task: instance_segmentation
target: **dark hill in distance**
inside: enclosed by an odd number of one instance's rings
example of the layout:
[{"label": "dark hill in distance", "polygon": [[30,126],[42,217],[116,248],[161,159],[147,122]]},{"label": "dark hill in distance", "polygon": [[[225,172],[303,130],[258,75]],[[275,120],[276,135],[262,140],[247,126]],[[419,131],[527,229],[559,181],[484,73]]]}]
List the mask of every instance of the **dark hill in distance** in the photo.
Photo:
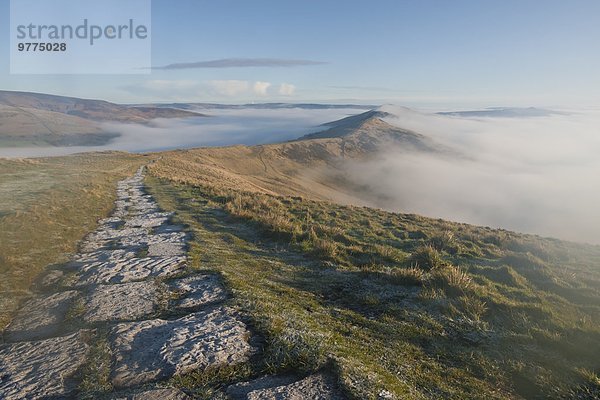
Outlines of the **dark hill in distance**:
[{"label": "dark hill in distance", "polygon": [[152,107],[169,108],[173,108],[185,110],[228,110],[251,109],[261,110],[278,109],[293,109],[316,110],[341,109],[359,109],[368,110],[378,107],[374,105],[340,104],[329,104],[307,103],[262,103],[240,104],[199,103],[166,103],[164,104],[153,104]]},{"label": "dark hill in distance", "polygon": [[501,118],[522,118],[539,117],[555,115],[562,115],[565,113],[546,109],[531,107],[525,108],[511,107],[507,108],[499,107],[487,108],[489,109],[479,110],[456,111],[446,112],[439,112],[438,115],[454,116],[463,117],[488,117],[492,118],[496,117]]},{"label": "dark hill in distance", "polygon": [[0,91],[0,146],[5,147],[40,146],[65,146],[76,145],[80,146],[103,145],[119,135],[113,132],[108,132],[101,128],[101,122],[137,123],[144,124],[156,118],[179,118],[200,117],[204,114],[171,108],[157,107],[148,106],[144,107],[121,105],[100,100],[93,100],[25,92]]},{"label": "dark hill in distance", "polygon": [[155,118],[181,118],[202,116],[201,114],[173,108],[146,106],[142,107],[117,104],[101,100],[94,100],[60,96],[45,94],[22,92],[0,91],[0,105],[56,112],[97,121],[107,121],[143,123]]}]

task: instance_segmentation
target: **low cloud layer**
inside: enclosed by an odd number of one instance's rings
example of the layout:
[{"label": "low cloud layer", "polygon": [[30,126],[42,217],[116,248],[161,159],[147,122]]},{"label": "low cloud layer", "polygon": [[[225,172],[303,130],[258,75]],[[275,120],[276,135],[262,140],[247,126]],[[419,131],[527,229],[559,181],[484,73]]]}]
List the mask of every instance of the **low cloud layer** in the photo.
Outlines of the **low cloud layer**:
[{"label": "low cloud layer", "polygon": [[122,134],[111,146],[132,151],[147,151],[204,146],[220,146],[241,144],[248,145],[278,142],[294,139],[308,133],[315,132],[317,126],[325,122],[329,122],[331,117],[335,119],[363,111],[352,109],[329,110],[269,109],[262,110],[248,109],[231,110],[201,109],[211,117],[173,120],[163,119],[156,120],[149,126],[126,124],[104,124],[104,130],[112,132],[118,132]]},{"label": "low cloud layer", "polygon": [[206,61],[182,63],[175,63],[164,66],[152,67],[155,69],[170,70],[189,69],[212,68],[237,68],[260,67],[288,67],[309,66],[327,64],[324,62],[309,60],[289,59],[267,58],[230,58],[226,59],[222,59]]},{"label": "low cloud layer", "polygon": [[389,149],[375,160],[365,163],[352,163],[347,166],[347,171],[357,183],[368,186],[377,198],[377,205],[388,209],[495,227],[499,227],[586,242],[600,243],[600,186],[597,181],[600,174],[600,134],[600,111],[581,111],[549,116],[529,118],[467,118],[420,114],[410,110],[385,106],[383,110],[398,116],[388,118],[387,122],[428,136],[440,143],[456,150],[461,156],[406,153],[399,149]]},{"label": "low cloud layer", "polygon": [[298,108],[260,109],[245,108],[237,109],[215,109],[199,107],[197,111],[211,116],[185,119],[158,119],[147,125],[112,123],[103,123],[103,129],[108,132],[118,133],[122,135],[107,146],[87,147],[21,148],[0,148],[0,157],[28,157],[53,156],[93,151],[112,150],[119,150],[137,152],[154,151],[205,146],[220,146],[242,144],[248,145],[278,142],[294,139],[317,130],[318,125],[351,115],[361,113],[365,109],[353,108],[331,109],[302,109]]}]

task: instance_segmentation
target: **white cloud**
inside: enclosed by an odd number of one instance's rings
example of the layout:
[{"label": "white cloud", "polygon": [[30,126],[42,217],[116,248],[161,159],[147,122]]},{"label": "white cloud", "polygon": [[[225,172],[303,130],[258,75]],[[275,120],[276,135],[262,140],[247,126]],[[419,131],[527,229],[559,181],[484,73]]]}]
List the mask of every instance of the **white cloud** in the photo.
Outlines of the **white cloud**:
[{"label": "white cloud", "polygon": [[292,84],[284,83],[282,83],[279,88],[279,94],[285,96],[293,96],[295,92],[296,87]]},{"label": "white cloud", "polygon": [[255,94],[263,96],[268,94],[267,93],[268,89],[271,85],[271,83],[267,82],[258,81],[254,83],[254,88],[253,86],[254,92]]}]

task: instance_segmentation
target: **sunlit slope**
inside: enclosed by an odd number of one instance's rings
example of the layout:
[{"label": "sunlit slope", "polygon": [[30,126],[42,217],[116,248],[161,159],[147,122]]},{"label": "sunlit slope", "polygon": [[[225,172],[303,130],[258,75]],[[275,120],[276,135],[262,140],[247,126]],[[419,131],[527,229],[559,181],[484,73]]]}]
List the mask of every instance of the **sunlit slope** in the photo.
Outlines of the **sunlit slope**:
[{"label": "sunlit slope", "polygon": [[162,158],[155,168],[159,170],[163,166],[177,167],[177,173],[171,178],[184,180],[193,176],[200,169],[205,180],[215,185],[273,194],[303,196],[319,199],[332,199],[343,203],[368,204],[361,188],[354,187],[351,181],[341,174],[338,167],[346,160],[366,159],[377,156],[378,151],[390,146],[410,152],[446,152],[444,148],[422,135],[392,126],[383,121],[384,114],[372,111],[346,118],[323,126],[323,131],[303,137],[299,140],[276,144],[257,146],[237,146],[218,148],[203,148],[170,152],[164,153]]}]

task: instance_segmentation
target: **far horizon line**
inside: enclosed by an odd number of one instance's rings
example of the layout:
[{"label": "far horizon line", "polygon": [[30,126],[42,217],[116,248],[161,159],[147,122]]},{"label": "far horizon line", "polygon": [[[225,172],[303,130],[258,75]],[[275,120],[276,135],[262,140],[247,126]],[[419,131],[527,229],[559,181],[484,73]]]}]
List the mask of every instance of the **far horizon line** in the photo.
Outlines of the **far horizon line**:
[{"label": "far horizon line", "polygon": [[600,106],[592,104],[582,105],[545,105],[529,103],[529,105],[499,105],[503,102],[487,102],[469,106],[457,101],[455,105],[428,102],[424,102],[420,105],[406,105],[415,102],[407,101],[398,101],[386,100],[375,102],[362,101],[358,99],[300,100],[290,101],[280,101],[276,100],[266,101],[254,101],[242,100],[238,101],[190,100],[173,100],[135,101],[117,101],[100,96],[80,97],[69,94],[61,94],[38,91],[0,89],[0,92],[58,97],[81,100],[98,101],[104,101],[118,105],[131,106],[182,104],[197,105],[236,106],[285,105],[314,105],[356,108],[373,109],[388,105],[400,106],[415,109],[434,109],[440,111],[467,111],[497,109],[522,109],[529,108],[552,109],[558,110],[562,109],[585,108],[600,108]]}]

